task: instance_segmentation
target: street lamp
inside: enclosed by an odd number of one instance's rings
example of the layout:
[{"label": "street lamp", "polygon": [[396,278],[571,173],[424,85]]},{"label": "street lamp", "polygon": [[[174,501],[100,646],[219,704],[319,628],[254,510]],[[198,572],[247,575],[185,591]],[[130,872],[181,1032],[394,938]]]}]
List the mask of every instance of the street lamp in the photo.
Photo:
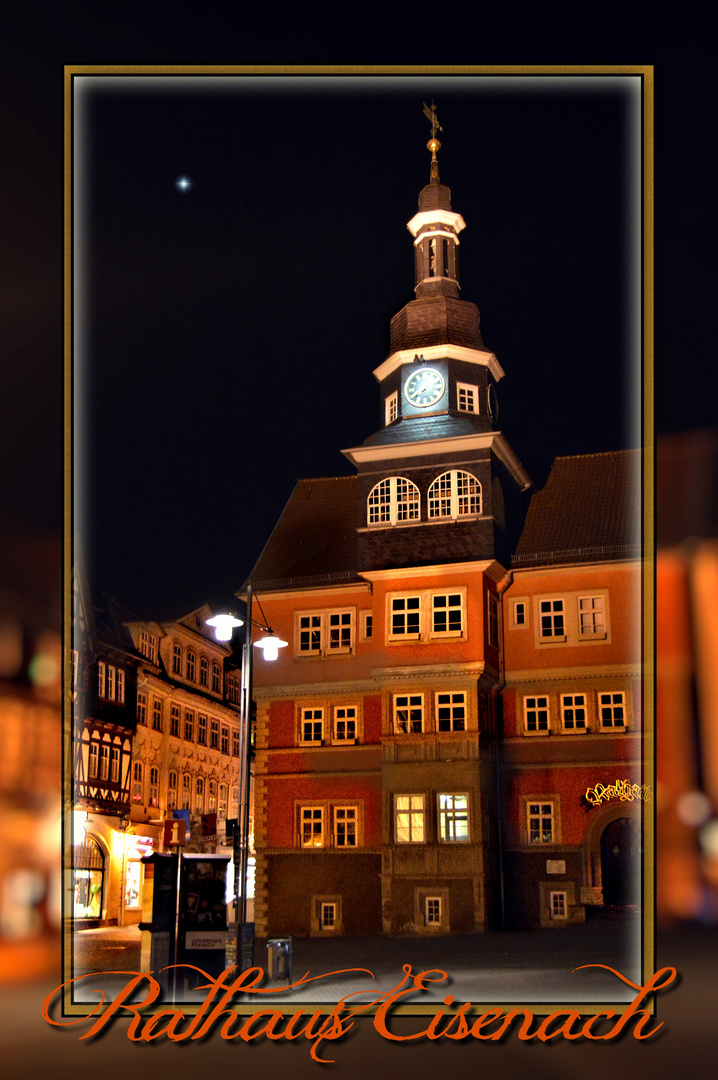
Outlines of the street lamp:
[{"label": "street lamp", "polygon": [[[235,901],[238,923],[245,924],[247,908],[246,883],[249,848],[250,780],[251,740],[250,728],[251,720],[253,646],[262,650],[265,660],[272,661],[278,658],[280,648],[286,647],[288,643],[275,635],[269,626],[252,619],[253,593],[251,582],[247,586],[245,641],[242,646],[241,657],[240,724],[240,738],[238,826],[239,843],[235,842]],[[231,614],[220,614],[208,620],[207,624],[213,626],[218,641],[230,641],[234,630],[245,623]],[[266,636],[252,643],[252,626],[258,627]]]}]

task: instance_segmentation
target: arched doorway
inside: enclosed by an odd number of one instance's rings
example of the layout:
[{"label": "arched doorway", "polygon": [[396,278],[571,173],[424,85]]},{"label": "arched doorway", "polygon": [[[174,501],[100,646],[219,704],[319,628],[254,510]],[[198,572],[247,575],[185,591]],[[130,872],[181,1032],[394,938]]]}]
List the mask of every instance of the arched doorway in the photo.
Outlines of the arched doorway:
[{"label": "arched doorway", "polygon": [[601,871],[604,907],[615,906],[640,905],[641,895],[641,872],[642,858],[641,825],[636,819],[623,817],[612,820],[602,832],[600,842]]},{"label": "arched doorway", "polygon": [[99,845],[94,839],[87,837],[82,844],[73,847],[73,877],[74,915],[76,919],[101,919],[103,910],[105,858]]}]

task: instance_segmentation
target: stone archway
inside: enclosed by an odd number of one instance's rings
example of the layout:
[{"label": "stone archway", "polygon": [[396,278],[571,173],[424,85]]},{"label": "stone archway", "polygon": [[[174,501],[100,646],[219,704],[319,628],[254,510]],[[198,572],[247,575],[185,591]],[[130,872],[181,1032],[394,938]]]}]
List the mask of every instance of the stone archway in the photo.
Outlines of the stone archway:
[{"label": "stone archway", "polygon": [[634,816],[615,817],[606,825],[600,836],[600,858],[604,907],[633,905],[639,906],[641,901],[642,837],[641,823]]}]

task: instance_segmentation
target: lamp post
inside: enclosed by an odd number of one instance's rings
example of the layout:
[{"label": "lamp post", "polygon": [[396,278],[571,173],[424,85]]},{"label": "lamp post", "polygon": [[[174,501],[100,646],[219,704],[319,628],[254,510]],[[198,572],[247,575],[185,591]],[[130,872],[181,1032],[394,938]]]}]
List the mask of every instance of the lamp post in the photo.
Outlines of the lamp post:
[{"label": "lamp post", "polygon": [[[252,647],[262,649],[266,662],[278,659],[279,648],[286,647],[288,643],[274,635],[270,627],[252,619],[253,595],[252,586],[250,582],[247,587],[245,640],[241,652],[240,727],[240,750],[238,784],[238,817],[239,843],[235,842],[235,903],[238,924],[246,923],[247,903],[247,872],[250,840],[249,831],[250,803],[251,717],[253,659]],[[217,640],[230,641],[235,628],[243,625],[243,621],[230,614],[220,614],[206,622],[214,627]],[[266,636],[255,642],[251,641],[253,625],[262,630]]]}]

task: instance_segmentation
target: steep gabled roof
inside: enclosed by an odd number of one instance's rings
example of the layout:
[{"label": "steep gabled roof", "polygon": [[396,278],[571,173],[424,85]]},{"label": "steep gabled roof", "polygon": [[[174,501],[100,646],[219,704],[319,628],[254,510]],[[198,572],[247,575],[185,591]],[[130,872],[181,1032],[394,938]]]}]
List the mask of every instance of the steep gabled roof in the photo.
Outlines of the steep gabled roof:
[{"label": "steep gabled roof", "polygon": [[544,488],[535,494],[530,505],[522,535],[512,562],[515,569],[527,566],[639,557],[641,553],[641,451],[631,450],[557,458]]},{"label": "steep gabled roof", "polygon": [[309,584],[356,580],[357,552],[356,534],[359,478],[348,477],[307,479],[298,481],[277,524],[274,529],[249,578],[255,587],[265,590]]}]

